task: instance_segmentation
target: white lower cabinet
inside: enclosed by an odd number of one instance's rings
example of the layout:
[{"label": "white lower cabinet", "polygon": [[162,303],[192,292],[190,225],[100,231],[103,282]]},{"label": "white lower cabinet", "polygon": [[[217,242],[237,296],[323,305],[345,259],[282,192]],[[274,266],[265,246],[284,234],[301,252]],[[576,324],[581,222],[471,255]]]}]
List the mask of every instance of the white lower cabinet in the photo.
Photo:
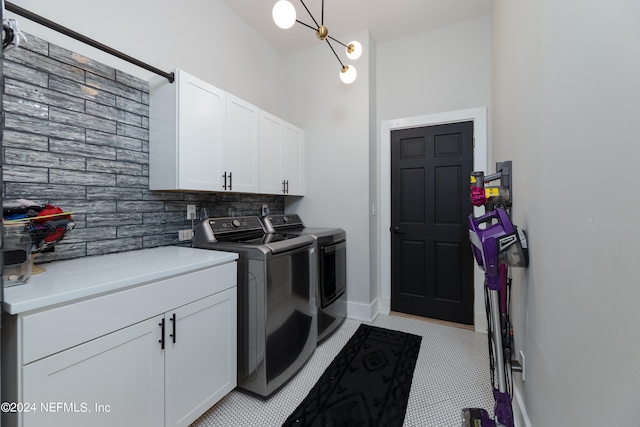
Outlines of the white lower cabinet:
[{"label": "white lower cabinet", "polygon": [[[17,402],[22,406],[14,413],[3,413],[2,425],[29,427],[98,427],[131,426],[139,427],[188,426],[237,385],[237,305],[236,262],[171,278],[113,294],[31,314],[10,316],[2,331],[14,340],[10,346],[19,350],[2,362],[3,373],[11,372],[5,380],[13,386],[3,385],[3,400]],[[42,341],[40,332],[55,319],[59,319],[57,332],[70,342],[92,330],[96,331],[96,337],[63,350],[58,352],[53,342],[47,345],[48,351],[28,351]],[[109,318],[135,318],[135,313],[150,313],[157,306],[156,315],[104,334],[104,326]],[[136,310],[126,310],[127,303],[136,306]]]},{"label": "white lower cabinet", "polygon": [[90,426],[101,427],[124,426],[164,426],[164,354],[159,348],[160,331],[158,325],[163,316],[159,316],[112,333],[84,344],[26,365],[23,369],[23,398],[21,402],[26,405],[36,405],[23,412],[25,426],[72,427]]},{"label": "white lower cabinet", "polygon": [[165,316],[166,339],[165,370],[166,421],[164,426],[188,426],[220,399],[235,387],[237,379],[237,360],[236,356],[237,340],[236,328],[237,296],[234,288],[182,307]]}]

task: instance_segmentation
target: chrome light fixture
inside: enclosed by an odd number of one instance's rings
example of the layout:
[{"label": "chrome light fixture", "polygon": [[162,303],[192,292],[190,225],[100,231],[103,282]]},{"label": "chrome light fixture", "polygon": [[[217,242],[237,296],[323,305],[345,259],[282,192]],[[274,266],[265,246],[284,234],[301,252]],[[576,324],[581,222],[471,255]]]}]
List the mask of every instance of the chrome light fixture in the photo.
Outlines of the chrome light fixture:
[{"label": "chrome light fixture", "polygon": [[348,44],[343,43],[330,36],[327,28],[324,24],[324,0],[322,0],[322,17],[320,25],[308,9],[303,0],[300,1],[310,16],[314,23],[315,27],[297,20],[295,7],[287,0],[280,0],[275,3],[272,12],[273,19],[277,26],[283,29],[289,29],[297,22],[315,31],[318,38],[322,41],[326,41],[329,46],[341,65],[340,78],[345,84],[349,84],[356,80],[357,72],[353,65],[345,65],[340,59],[330,41],[331,40],[345,47],[347,58],[354,60],[358,59],[362,53],[362,47],[359,42],[353,41]]}]

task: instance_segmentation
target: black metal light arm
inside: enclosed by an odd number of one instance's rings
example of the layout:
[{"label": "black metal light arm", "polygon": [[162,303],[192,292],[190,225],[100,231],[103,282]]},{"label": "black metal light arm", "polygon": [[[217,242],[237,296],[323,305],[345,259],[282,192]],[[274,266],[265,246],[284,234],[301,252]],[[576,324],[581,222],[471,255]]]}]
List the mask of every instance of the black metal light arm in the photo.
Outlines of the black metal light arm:
[{"label": "black metal light arm", "polygon": [[314,27],[302,22],[298,20],[296,20],[296,22],[313,30],[317,32],[318,30],[318,29],[316,26],[314,29]]},{"label": "black metal light arm", "polygon": [[[319,26],[317,22],[305,4],[302,0],[300,0],[302,4],[312,19],[316,25],[316,27],[320,27]],[[323,3],[323,8],[322,15],[324,15],[324,0]],[[301,21],[296,21],[299,22]]]},{"label": "black metal light arm", "polygon": [[329,36],[327,28],[324,25],[324,0],[322,0],[321,24],[320,26],[306,5],[303,0],[299,0],[315,24],[315,27],[305,23],[297,19],[294,21],[314,31],[320,40],[326,41],[331,50],[341,66],[341,70],[344,74],[350,67],[345,66],[338,55],[330,41],[331,40],[341,45],[346,48],[348,53],[353,52],[353,45],[348,45],[338,40],[333,37]]},{"label": "black metal light arm", "polygon": [[[330,40],[325,40],[331,49],[341,65],[344,69],[344,65],[337,54],[333,47],[329,41]],[[317,32],[318,29],[311,26],[298,20],[296,20],[296,22]],[[330,36],[327,37],[330,38],[330,39],[346,47],[347,47],[345,44],[337,40]]]},{"label": "black metal light arm", "polygon": [[346,67],[344,65],[337,54],[333,47],[329,41],[330,40],[326,40],[327,43],[331,49],[338,60],[342,67],[342,68]]},{"label": "black metal light arm", "polygon": [[330,36],[326,36],[329,38],[339,44],[345,47],[346,48],[348,48],[348,45],[347,45],[332,37]]}]

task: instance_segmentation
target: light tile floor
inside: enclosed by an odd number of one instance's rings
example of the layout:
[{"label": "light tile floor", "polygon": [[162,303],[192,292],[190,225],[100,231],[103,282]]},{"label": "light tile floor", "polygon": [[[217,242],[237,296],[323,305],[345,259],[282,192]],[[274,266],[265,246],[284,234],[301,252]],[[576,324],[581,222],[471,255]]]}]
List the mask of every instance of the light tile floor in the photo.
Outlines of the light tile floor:
[{"label": "light tile floor", "polygon": [[[465,407],[479,407],[487,409],[492,415],[493,401],[491,389],[486,335],[467,330],[406,317],[379,315],[372,324],[380,327],[412,333],[423,337],[412,385],[404,426],[429,427],[460,427],[460,410]],[[235,389],[189,427],[279,427],[304,398],[327,367],[357,329],[361,322],[347,318],[339,329],[317,347],[313,355],[297,375],[266,401]]]}]

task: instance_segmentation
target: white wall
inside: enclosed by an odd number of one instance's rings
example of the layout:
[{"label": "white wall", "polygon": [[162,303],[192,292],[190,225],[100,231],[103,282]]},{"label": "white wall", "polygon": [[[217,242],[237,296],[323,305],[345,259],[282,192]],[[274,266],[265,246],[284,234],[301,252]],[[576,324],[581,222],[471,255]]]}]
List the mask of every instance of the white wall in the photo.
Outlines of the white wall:
[{"label": "white wall", "polygon": [[364,54],[356,61],[346,61],[346,56],[339,52],[344,63],[352,63],[358,71],[357,80],[350,85],[343,84],[339,78],[340,65],[326,43],[320,43],[315,47],[293,54],[285,56],[285,118],[305,130],[306,178],[306,196],[295,201],[287,197],[285,211],[299,213],[306,225],[316,227],[337,227],[345,229],[347,236],[347,291],[349,317],[370,318],[372,297],[370,290],[369,263],[369,148],[370,144],[369,127],[369,73],[369,32],[363,32],[343,38],[347,41],[357,39],[363,46]]},{"label": "white wall", "polygon": [[490,103],[490,40],[490,17],[487,16],[396,40],[378,44],[378,57],[377,61],[378,77],[378,117],[380,121],[480,107],[488,107]]},{"label": "white wall", "polygon": [[[178,2],[166,0],[143,0],[139,1],[123,0],[102,1],[66,0],[22,0],[13,2],[19,6],[166,72],[180,68],[275,115],[281,115],[282,99],[282,56],[220,0],[194,0],[186,2]],[[8,12],[7,17],[18,19],[20,28],[46,40],[146,80],[152,73],[14,14]]]},{"label": "white wall", "polygon": [[637,124],[640,113],[640,2],[623,0],[609,1],[581,0],[522,2],[496,0],[493,7],[492,34],[493,49],[492,68],[492,157],[514,160],[514,221],[527,231],[531,257],[530,268],[514,272],[513,307],[517,350],[524,351],[526,359],[526,382],[515,383],[525,403],[531,426],[624,426],[639,425],[635,409],[640,401],[640,341],[637,328],[640,293],[637,266],[640,255],[639,202],[636,177],[640,159]]},{"label": "white wall", "polygon": [[377,135],[379,124],[377,116],[377,44],[371,35],[369,35],[369,179],[369,212],[370,216],[369,227],[369,274],[370,276],[369,291],[373,305],[379,307],[379,303],[375,304],[376,298],[379,302],[380,295],[379,288],[379,284],[377,279],[379,267],[378,257],[380,248],[378,214],[377,210],[378,172],[379,157],[378,152]]}]

